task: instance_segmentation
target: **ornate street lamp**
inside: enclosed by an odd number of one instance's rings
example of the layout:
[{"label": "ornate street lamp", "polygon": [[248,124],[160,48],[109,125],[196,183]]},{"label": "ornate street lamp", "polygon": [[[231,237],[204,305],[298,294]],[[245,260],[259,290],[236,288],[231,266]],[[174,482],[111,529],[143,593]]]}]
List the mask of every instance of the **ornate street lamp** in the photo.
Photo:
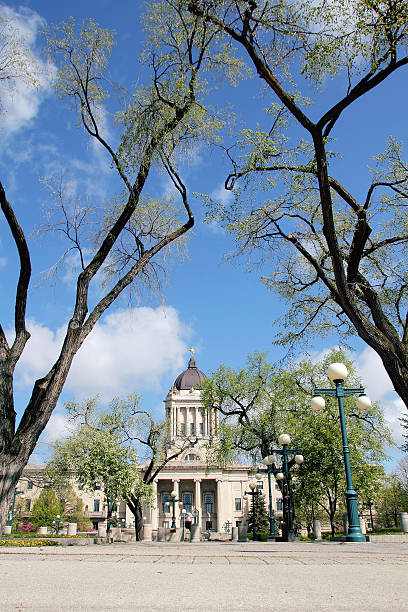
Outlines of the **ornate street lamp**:
[{"label": "ornate street lamp", "polygon": [[252,530],[253,536],[253,541],[257,540],[256,539],[256,507],[255,498],[257,495],[261,495],[261,491],[258,490],[257,483],[255,480],[250,480],[248,485],[250,490],[251,491],[245,492],[244,498],[247,495],[251,495],[252,499],[253,521],[253,526]]},{"label": "ornate street lamp", "polygon": [[57,515],[56,518],[57,519],[53,521],[53,523],[56,527],[56,535],[60,534],[59,533],[60,525],[60,523],[64,522],[60,519],[60,515]]},{"label": "ornate street lamp", "polygon": [[[259,473],[268,473],[269,501],[269,513],[270,531],[268,539],[275,540],[275,520],[273,506],[271,479],[271,474],[274,474],[276,481],[283,481],[283,517],[284,527],[282,537],[283,541],[291,541],[295,539],[293,524],[293,506],[290,493],[290,486],[289,469],[294,461],[298,465],[303,464],[304,459],[299,450],[292,450],[288,449],[291,439],[288,434],[280,434],[278,441],[282,446],[282,449],[273,449],[272,454],[262,459],[267,468],[265,469],[259,469]],[[282,456],[282,467],[278,468],[277,454]],[[289,455],[294,455],[294,459],[289,460]]]},{"label": "ornate street lamp", "polygon": [[175,505],[177,501],[179,504],[180,509],[183,505],[181,499],[176,499],[176,491],[173,490],[170,495],[171,497],[171,501],[173,505],[172,519],[171,530],[174,531],[176,530],[175,510]]},{"label": "ornate street lamp", "polygon": [[361,530],[359,520],[357,500],[357,493],[353,487],[351,470],[346,426],[343,402],[343,397],[347,397],[353,395],[358,395],[357,401],[357,405],[360,410],[366,410],[370,408],[371,404],[371,400],[365,395],[365,391],[363,387],[352,389],[345,389],[342,384],[348,375],[347,367],[341,363],[332,363],[328,369],[328,377],[335,385],[335,389],[322,389],[314,387],[314,396],[311,401],[312,409],[317,412],[323,410],[325,406],[325,400],[320,394],[337,398],[340,418],[342,437],[344,462],[345,468],[347,488],[345,493],[349,526],[346,541],[353,542],[365,542],[366,539]]}]

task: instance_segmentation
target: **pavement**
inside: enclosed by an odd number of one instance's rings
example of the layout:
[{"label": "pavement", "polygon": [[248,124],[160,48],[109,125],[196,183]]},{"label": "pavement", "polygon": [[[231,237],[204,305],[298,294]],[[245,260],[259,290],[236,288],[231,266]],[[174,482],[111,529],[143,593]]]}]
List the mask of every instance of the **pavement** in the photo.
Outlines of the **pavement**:
[{"label": "pavement", "polygon": [[359,543],[317,542],[271,543],[252,542],[242,543],[228,542],[178,543],[134,542],[105,545],[32,548],[0,548],[0,611],[109,611],[113,610],[182,612],[193,611],[291,611],[345,610],[374,612],[380,610],[408,611],[408,543]]}]

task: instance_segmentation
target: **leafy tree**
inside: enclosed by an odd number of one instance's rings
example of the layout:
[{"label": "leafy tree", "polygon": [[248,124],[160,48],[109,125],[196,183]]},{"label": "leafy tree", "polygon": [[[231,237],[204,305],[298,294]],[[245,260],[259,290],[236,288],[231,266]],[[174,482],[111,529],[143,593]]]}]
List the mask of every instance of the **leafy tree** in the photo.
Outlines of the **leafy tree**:
[{"label": "leafy tree", "polygon": [[252,495],[251,500],[250,511],[248,517],[248,531],[252,533],[254,528],[254,523],[255,521],[256,539],[260,540],[264,538],[265,534],[269,534],[269,524],[268,513],[265,502],[264,496],[260,494],[256,495]]},{"label": "leafy tree", "polygon": [[[191,13],[200,17],[217,32],[216,44],[230,46],[260,80],[273,100],[266,105],[263,122],[255,127],[247,123],[237,138],[235,147],[225,145],[232,169],[224,184],[236,194],[232,205],[208,201],[210,219],[221,222],[235,237],[238,254],[266,263],[272,271],[263,278],[267,286],[277,292],[289,303],[280,342],[291,344],[305,337],[306,332],[321,335],[326,332],[355,333],[379,355],[397,393],[408,407],[407,224],[408,173],[400,142],[391,137],[384,153],[375,156],[372,179],[353,193],[341,177],[341,163],[333,141],[336,129],[344,134],[339,121],[346,122],[348,109],[355,104],[369,104],[369,95],[375,88],[385,87],[395,74],[407,66],[408,0],[356,0],[352,2],[301,1],[189,0],[186,5]],[[318,104],[309,110],[311,99],[302,95],[299,89],[304,85]],[[345,150],[350,159],[354,159],[354,142]],[[329,83],[329,95],[321,96],[324,83]],[[388,119],[381,107],[381,122]],[[254,91],[250,88],[251,105]]]},{"label": "leafy tree", "polygon": [[102,483],[108,512],[108,525],[112,522],[112,503],[124,499],[135,518],[136,539],[140,541],[142,534],[142,503],[151,504],[151,484],[165,465],[197,442],[196,437],[182,439],[178,447],[170,447],[166,429],[163,422],[156,423],[148,412],[141,409],[137,395],[130,395],[124,399],[114,398],[107,409],[98,408],[96,397],[81,404],[72,402],[66,404],[70,420],[77,428],[65,441],[56,443],[53,456],[45,471],[45,478],[64,491],[73,476],[90,490],[94,490],[95,483]]},{"label": "leafy tree", "polygon": [[385,482],[385,484],[377,496],[377,513],[376,522],[385,527],[399,527],[399,513],[408,511],[408,493],[401,485],[395,475],[391,475]]},{"label": "leafy tree", "polygon": [[404,490],[408,493],[408,455],[406,455],[397,463],[398,470],[396,474],[397,479],[400,484]]},{"label": "leafy tree", "polygon": [[[310,401],[313,386],[328,386],[327,368],[330,363],[340,361],[347,365],[349,372],[347,383],[353,387],[361,384],[354,372],[352,363],[341,350],[332,350],[317,364],[305,361],[292,365],[285,370],[271,367],[267,362],[264,355],[257,354],[250,356],[246,367],[236,372],[222,366],[206,380],[203,386],[203,397],[206,408],[218,409],[221,417],[220,428],[221,441],[217,453],[230,455],[234,452],[243,451],[256,463],[262,462],[262,458],[270,454],[280,433],[285,432],[291,436],[291,448],[300,449],[306,459],[295,474],[298,481],[292,492],[296,510],[308,508],[306,519],[310,527],[313,516],[322,510],[330,522],[333,535],[336,529],[336,515],[346,487],[341,432],[337,402],[329,398],[324,411],[317,415],[311,410]],[[387,458],[383,447],[393,442],[390,433],[384,422],[384,417],[380,408],[375,402],[368,414],[359,414],[355,408],[355,403],[352,399],[344,402],[347,425],[353,481],[361,500],[373,499],[379,483],[379,475],[383,470],[378,464]],[[295,464],[293,456],[289,462],[290,470]]]},{"label": "leafy tree", "polygon": [[79,531],[86,531],[92,527],[90,519],[86,516],[83,502],[76,494],[72,487],[73,486],[65,486],[59,492],[57,489],[57,495],[63,506],[62,516],[65,521],[77,524]]},{"label": "leafy tree", "polygon": [[[55,88],[59,97],[68,101],[78,114],[82,129],[104,149],[120,185],[117,201],[99,218],[95,213],[92,224],[87,222],[90,212],[85,203],[70,202],[55,180],[49,183],[59,202],[45,228],[62,234],[68,242],[66,254],[72,251],[77,254],[80,270],[77,279],[73,308],[59,354],[51,369],[34,382],[31,396],[18,424],[14,408],[13,379],[15,368],[30,337],[26,322],[26,313],[31,270],[30,249],[22,227],[6,194],[6,188],[0,181],[0,205],[18,252],[19,276],[15,301],[15,333],[10,343],[0,326],[0,533],[5,522],[8,506],[16,484],[59,398],[75,355],[100,318],[125,289],[135,283],[141,288],[145,278],[150,286],[162,267],[166,270],[168,250],[195,225],[187,191],[177,165],[195,145],[198,138],[211,138],[222,123],[215,114],[207,115],[201,102],[205,84],[199,73],[205,71],[209,80],[210,72],[224,67],[226,54],[219,58],[209,58],[206,50],[213,33],[198,17],[190,16],[181,21],[179,2],[162,1],[153,4],[145,17],[147,41],[141,58],[149,80],[131,94],[124,107],[117,111],[115,124],[121,132],[112,137],[120,143],[117,150],[103,129],[102,120],[106,110],[104,106],[112,89],[106,75],[113,42],[112,32],[101,27],[92,20],[77,26],[73,20],[49,28],[46,35],[48,53],[58,67]],[[167,172],[180,203],[152,200],[146,193],[149,179],[156,170]],[[91,289],[106,273],[101,291],[92,293]],[[92,303],[92,295],[100,296]]]},{"label": "leafy tree", "polygon": [[52,527],[57,515],[61,516],[63,511],[63,506],[57,496],[55,491],[51,487],[46,487],[41,492],[39,496],[34,503],[30,520],[36,530],[41,526],[47,526]]}]

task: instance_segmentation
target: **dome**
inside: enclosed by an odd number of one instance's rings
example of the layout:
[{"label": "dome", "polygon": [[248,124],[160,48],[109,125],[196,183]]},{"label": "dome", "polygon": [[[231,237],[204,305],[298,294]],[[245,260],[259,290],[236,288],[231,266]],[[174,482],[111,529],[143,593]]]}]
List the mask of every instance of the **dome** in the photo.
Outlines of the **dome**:
[{"label": "dome", "polygon": [[178,390],[187,390],[199,387],[202,381],[204,381],[206,378],[205,374],[199,370],[198,370],[194,356],[189,359],[188,368],[179,375],[176,379],[173,386]]}]

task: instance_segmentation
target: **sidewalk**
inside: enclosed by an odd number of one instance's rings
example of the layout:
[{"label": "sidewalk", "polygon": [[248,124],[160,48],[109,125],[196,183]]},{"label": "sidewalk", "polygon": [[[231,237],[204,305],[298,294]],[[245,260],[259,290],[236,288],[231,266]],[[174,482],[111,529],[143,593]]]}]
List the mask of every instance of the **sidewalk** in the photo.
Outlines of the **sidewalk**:
[{"label": "sidewalk", "polygon": [[408,583],[407,576],[408,544],[369,543],[365,544],[303,542],[287,543],[250,542],[246,543],[140,543],[97,546],[32,549],[18,548],[0,548],[0,610],[27,610],[46,611],[119,610],[213,611],[259,611],[282,610],[286,611],[353,610],[366,611],[389,610],[408,611]]}]

